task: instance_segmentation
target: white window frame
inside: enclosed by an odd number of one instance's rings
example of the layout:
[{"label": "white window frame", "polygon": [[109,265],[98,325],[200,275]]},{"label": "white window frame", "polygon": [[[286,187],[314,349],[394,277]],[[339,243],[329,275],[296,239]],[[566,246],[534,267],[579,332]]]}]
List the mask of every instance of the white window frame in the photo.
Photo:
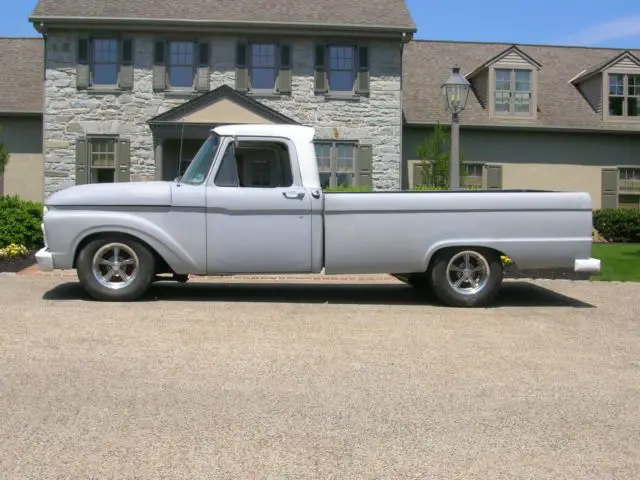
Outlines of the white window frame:
[{"label": "white window frame", "polygon": [[[335,188],[338,186],[337,179],[338,174],[342,173],[351,174],[352,176],[352,180],[349,186],[356,186],[357,166],[357,154],[358,142],[349,140],[324,140],[320,139],[315,141],[314,140],[314,145],[325,145],[330,145],[330,165],[328,169],[325,167],[321,167],[318,163],[318,170],[320,174],[329,174],[330,178],[328,188]],[[338,168],[337,145],[349,145],[353,147],[352,168],[350,170]]]}]

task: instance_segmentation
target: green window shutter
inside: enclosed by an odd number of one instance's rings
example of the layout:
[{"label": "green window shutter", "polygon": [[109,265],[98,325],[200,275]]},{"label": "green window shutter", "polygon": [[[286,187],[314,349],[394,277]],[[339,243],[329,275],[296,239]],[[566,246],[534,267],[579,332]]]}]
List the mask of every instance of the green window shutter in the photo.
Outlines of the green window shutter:
[{"label": "green window shutter", "polygon": [[249,90],[249,79],[248,70],[247,53],[248,47],[246,43],[240,42],[236,46],[236,80],[235,87],[237,91],[246,92]]},{"label": "green window shutter", "polygon": [[76,185],[80,185],[87,184],[89,181],[88,149],[88,141],[84,138],[77,138],[75,150],[76,175],[75,181]]},{"label": "green window shutter", "polygon": [[291,49],[290,45],[280,45],[280,60],[278,76],[276,86],[276,92],[286,94],[291,93],[292,86]]},{"label": "green window shutter", "polygon": [[357,50],[358,52],[358,69],[356,81],[356,93],[366,95],[370,94],[370,65],[369,50],[368,46],[359,46]]},{"label": "green window shutter", "polygon": [[371,145],[359,145],[356,149],[356,161],[355,186],[372,187],[372,174],[373,152]]},{"label": "green window shutter", "polygon": [[117,182],[130,182],[130,141],[127,139],[120,139],[117,145],[116,167],[115,180]]},{"label": "green window shutter", "polygon": [[617,168],[603,168],[601,174],[601,208],[605,209],[608,208],[618,208],[618,180],[619,176]]},{"label": "green window shutter", "polygon": [[486,190],[502,190],[502,165],[485,165],[486,169]]},{"label": "green window shutter", "polygon": [[121,42],[121,62],[118,80],[119,87],[126,90],[131,90],[133,86],[134,67],[133,66],[133,43],[132,39],[123,39]]},{"label": "green window shutter", "polygon": [[78,38],[77,52],[76,75],[76,83],[77,89],[87,89],[90,84],[90,62],[89,58],[90,52],[90,42],[88,38]]},{"label": "green window shutter", "polygon": [[196,76],[196,90],[200,92],[207,92],[210,88],[210,57],[209,59],[210,46],[208,41],[203,41],[198,44],[198,47],[199,59]]},{"label": "green window shutter", "polygon": [[327,69],[326,62],[327,64],[326,46],[321,44],[316,46],[315,51],[315,93],[328,93],[328,82]]},{"label": "green window shutter", "polygon": [[166,45],[164,41],[156,41],[154,44],[154,54],[153,77],[153,89],[156,91],[162,91],[166,89]]}]

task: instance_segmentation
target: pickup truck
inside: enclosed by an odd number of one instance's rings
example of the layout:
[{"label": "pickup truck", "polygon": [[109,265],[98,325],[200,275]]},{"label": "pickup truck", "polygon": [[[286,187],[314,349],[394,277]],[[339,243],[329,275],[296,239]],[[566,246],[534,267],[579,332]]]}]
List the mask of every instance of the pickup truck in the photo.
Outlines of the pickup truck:
[{"label": "pickup truck", "polygon": [[447,191],[323,192],[314,147],[314,128],[302,126],[276,125],[224,125],[214,128],[182,176],[172,181],[158,181],[79,185],[58,191],[46,199],[42,224],[45,245],[36,255],[40,270],[76,269],[80,283],[93,298],[104,301],[132,301],[142,296],[164,274],[171,280],[186,281],[189,275],[278,274],[362,274],[389,273],[418,288],[431,289],[444,304],[457,307],[476,307],[491,304],[504,282],[501,256],[508,256],[519,269],[572,269],[579,272],[599,272],[600,260],[592,258],[592,203],[588,193],[528,191]]}]

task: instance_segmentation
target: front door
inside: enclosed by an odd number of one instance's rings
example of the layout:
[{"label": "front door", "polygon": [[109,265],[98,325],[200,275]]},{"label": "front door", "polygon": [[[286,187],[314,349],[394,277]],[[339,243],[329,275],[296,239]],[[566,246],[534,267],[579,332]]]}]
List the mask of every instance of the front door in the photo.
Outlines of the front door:
[{"label": "front door", "polygon": [[303,188],[295,151],[292,143],[281,139],[257,138],[242,138],[238,143],[229,141],[213,176],[208,185],[206,194],[207,228],[207,269],[210,274],[233,273],[306,273],[311,271],[312,228],[310,195]]}]

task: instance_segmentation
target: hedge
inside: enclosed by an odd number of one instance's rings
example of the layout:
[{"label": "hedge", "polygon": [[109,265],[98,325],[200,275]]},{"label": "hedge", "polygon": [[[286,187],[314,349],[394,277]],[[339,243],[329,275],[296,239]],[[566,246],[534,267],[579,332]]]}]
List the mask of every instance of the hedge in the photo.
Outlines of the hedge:
[{"label": "hedge", "polygon": [[43,204],[21,199],[17,196],[5,196],[0,198],[0,249],[12,244],[23,245],[30,250],[41,247],[43,243],[41,227]]},{"label": "hedge", "polygon": [[620,208],[618,209],[602,209],[593,211],[593,227],[609,242],[628,242],[633,243],[640,242],[640,211]]}]

